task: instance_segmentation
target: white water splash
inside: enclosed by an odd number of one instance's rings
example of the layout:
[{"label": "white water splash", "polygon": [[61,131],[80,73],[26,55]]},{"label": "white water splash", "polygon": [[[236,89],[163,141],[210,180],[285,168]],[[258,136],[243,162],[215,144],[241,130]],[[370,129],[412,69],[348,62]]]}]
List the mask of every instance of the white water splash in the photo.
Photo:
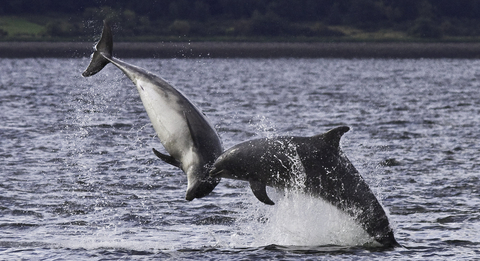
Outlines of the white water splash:
[{"label": "white water splash", "polygon": [[247,205],[242,218],[237,223],[238,228],[243,237],[250,234],[252,246],[263,246],[273,244],[288,246],[308,246],[331,245],[353,246],[371,243],[373,239],[348,215],[322,199],[304,194],[296,191],[288,191],[284,193],[273,193],[269,190],[269,194],[273,199],[276,204],[273,206],[264,205],[258,202],[251,202]]}]

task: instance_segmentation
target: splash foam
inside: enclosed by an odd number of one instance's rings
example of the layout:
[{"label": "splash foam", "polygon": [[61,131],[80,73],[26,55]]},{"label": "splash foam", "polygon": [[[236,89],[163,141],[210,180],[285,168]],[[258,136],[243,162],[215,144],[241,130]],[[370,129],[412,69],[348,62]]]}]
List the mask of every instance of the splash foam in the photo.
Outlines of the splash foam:
[{"label": "splash foam", "polygon": [[308,246],[331,245],[353,246],[371,243],[374,240],[348,215],[322,199],[307,195],[303,193],[295,191],[287,191],[283,193],[273,193],[273,191],[268,194],[274,196],[275,206],[259,205],[262,203],[256,202],[250,202],[246,207],[242,218],[237,221],[237,225],[240,233],[245,234],[250,234],[252,246],[262,246],[274,244],[288,246]]}]

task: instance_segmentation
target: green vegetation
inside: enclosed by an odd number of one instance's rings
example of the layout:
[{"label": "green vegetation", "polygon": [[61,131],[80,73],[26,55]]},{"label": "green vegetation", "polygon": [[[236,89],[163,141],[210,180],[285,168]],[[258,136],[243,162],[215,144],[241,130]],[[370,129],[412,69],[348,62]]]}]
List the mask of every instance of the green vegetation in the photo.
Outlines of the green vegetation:
[{"label": "green vegetation", "polygon": [[480,0],[295,0],[197,0],[193,1],[181,0],[159,0],[155,1],[143,0],[130,1],[122,0],[61,0],[40,1],[36,0],[10,0],[0,6],[0,40],[6,41],[17,40],[64,41],[90,41],[99,34],[102,19],[107,19],[114,22],[116,38],[123,41],[279,41],[480,41]]},{"label": "green vegetation", "polygon": [[42,26],[36,23],[31,22],[22,17],[8,16],[0,17],[0,37],[13,36],[16,38],[36,38],[41,37],[45,30],[44,26]]}]

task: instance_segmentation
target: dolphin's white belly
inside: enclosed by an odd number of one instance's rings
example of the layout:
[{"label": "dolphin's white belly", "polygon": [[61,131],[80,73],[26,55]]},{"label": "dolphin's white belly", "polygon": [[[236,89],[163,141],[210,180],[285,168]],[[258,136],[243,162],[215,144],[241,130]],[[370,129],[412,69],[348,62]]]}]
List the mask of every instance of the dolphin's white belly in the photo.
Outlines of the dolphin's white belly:
[{"label": "dolphin's white belly", "polygon": [[155,153],[165,162],[179,167],[187,174],[188,184],[186,200],[203,197],[212,191],[218,183],[219,179],[208,178],[208,169],[204,165],[213,162],[213,158],[221,154],[222,148],[220,140],[215,130],[198,109],[192,104],[183,95],[161,78],[137,66],[131,65],[112,56],[113,42],[111,27],[105,22],[100,41],[95,45],[90,64],[82,74],[85,77],[93,75],[100,71],[109,63],[115,64],[136,86],[145,109],[161,142],[172,158],[166,155]]},{"label": "dolphin's white belly", "polygon": [[160,88],[156,83],[153,83],[147,80],[139,80],[137,83],[137,88],[144,106],[156,132],[163,145],[170,155],[177,159],[182,159],[186,154],[190,154],[193,144],[192,138],[189,129],[184,113],[184,109],[181,104],[180,97]]}]

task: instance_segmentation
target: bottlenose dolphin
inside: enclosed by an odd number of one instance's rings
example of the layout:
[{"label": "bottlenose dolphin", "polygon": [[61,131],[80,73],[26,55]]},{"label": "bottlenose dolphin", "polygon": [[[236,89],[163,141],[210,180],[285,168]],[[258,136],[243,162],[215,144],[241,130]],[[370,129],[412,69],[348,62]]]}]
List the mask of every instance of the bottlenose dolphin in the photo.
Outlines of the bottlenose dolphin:
[{"label": "bottlenose dolphin", "polygon": [[210,173],[211,177],[221,177],[248,181],[255,196],[263,203],[273,205],[274,203],[268,196],[266,192],[266,186],[278,188],[295,188],[312,195],[318,196],[352,216],[376,241],[386,246],[398,246],[384,210],[367,184],[356,169],[340,149],[340,138],[348,131],[350,127],[342,126],[312,137],[303,137],[289,136],[255,139],[238,144],[227,150],[216,160]]},{"label": "bottlenose dolphin", "polygon": [[96,45],[89,65],[82,75],[86,77],[94,75],[105,67],[108,63],[112,63],[127,75],[136,86],[147,113],[160,140],[166,150],[170,155],[163,154],[153,149],[155,154],[165,162],[181,168],[187,175],[188,185],[186,195],[187,200],[204,197],[212,191],[221,179],[208,176],[209,170],[215,159],[222,153],[223,149],[218,134],[200,110],[195,107],[186,97],[163,79],[143,69],[119,60],[112,56],[113,40],[111,28],[105,20],[104,26],[100,41]]}]

